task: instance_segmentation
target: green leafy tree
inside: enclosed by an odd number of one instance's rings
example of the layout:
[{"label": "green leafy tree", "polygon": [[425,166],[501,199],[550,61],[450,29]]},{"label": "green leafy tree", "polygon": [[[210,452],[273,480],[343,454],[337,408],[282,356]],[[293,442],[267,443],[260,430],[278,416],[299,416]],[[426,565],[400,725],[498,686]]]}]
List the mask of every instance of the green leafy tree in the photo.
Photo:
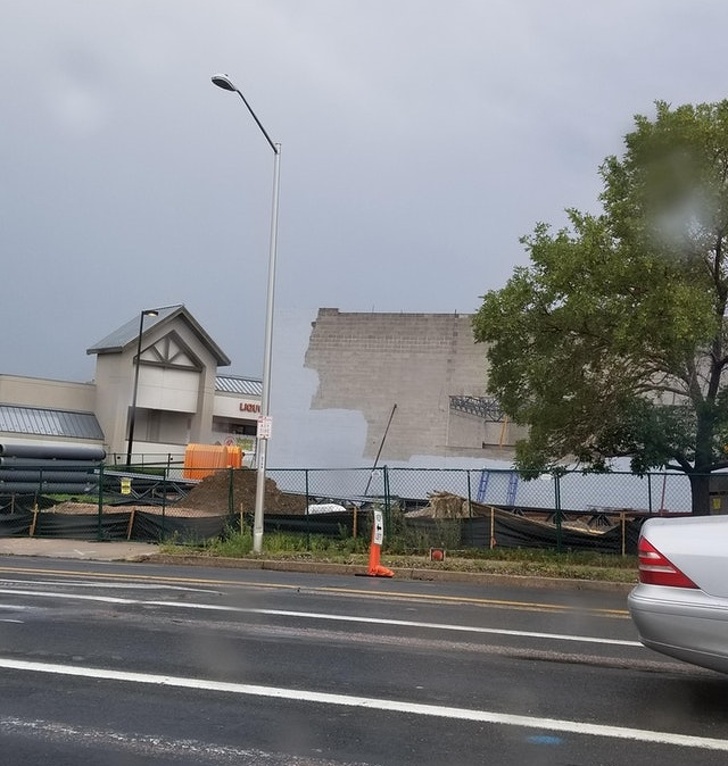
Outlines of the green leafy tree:
[{"label": "green leafy tree", "polygon": [[530,266],[516,269],[503,289],[487,293],[473,323],[475,339],[488,344],[489,389],[513,421],[528,426],[528,437],[516,444],[516,466],[528,476],[574,460],[586,470],[608,471],[613,458],[628,457],[635,474],[659,468],[684,472],[690,479],[694,514],[709,514],[709,474],[727,466],[728,408],[726,317],[728,294],[728,100],[713,104],[687,105],[675,108],[658,101],[654,120],[638,115],[621,157],[608,157],[600,168],[603,185],[598,216],[568,209],[569,226],[555,233],[543,223],[521,240],[530,256]]}]

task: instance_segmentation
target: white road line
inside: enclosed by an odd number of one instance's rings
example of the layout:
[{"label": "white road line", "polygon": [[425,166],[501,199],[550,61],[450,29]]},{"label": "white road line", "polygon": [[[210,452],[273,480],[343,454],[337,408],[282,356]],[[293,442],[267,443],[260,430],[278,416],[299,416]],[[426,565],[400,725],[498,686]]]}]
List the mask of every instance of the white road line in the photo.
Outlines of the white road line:
[{"label": "white road line", "polygon": [[0,594],[9,595],[22,595],[55,599],[90,601],[119,604],[142,604],[146,602],[129,599],[106,596],[96,596],[48,591],[39,591],[20,589],[0,589]]},{"label": "white road line", "polygon": [[[61,586],[66,587],[113,590],[165,590],[198,593],[210,595],[220,595],[221,591],[208,588],[195,588],[184,586],[178,586],[162,583],[153,583],[149,584],[132,582],[128,583],[81,581],[65,580]],[[26,580],[19,580],[1,579],[0,583],[4,585],[31,585],[35,587],[44,586],[58,586],[58,581]]]},{"label": "white road line", "polygon": [[40,663],[0,658],[0,668],[14,670],[120,682],[143,684],[261,697],[290,701],[340,706],[501,725],[574,734],[644,742],[699,749],[728,751],[728,740],[575,721],[508,714],[472,709],[310,691],[162,675],[137,673],[103,669]]},{"label": "white road line", "polygon": [[120,605],[153,606],[164,608],[182,609],[292,617],[299,619],[307,619],[378,625],[458,632],[563,641],[642,648],[638,641],[602,638],[598,637],[489,628],[482,627],[357,616],[281,610],[248,608],[220,605],[175,602],[154,600],[141,600],[107,596],[23,590],[0,589],[0,594],[26,595],[38,597],[101,602]]},{"label": "white road line", "polygon": [[581,636],[502,629],[413,621],[341,615],[333,615],[321,613],[296,612],[292,611],[266,609],[252,609],[248,611],[271,616],[287,616],[326,620],[378,624],[400,627],[413,627],[440,630],[502,635],[514,637],[522,637],[624,646],[641,647],[640,643],[636,641],[600,638],[600,637]]}]

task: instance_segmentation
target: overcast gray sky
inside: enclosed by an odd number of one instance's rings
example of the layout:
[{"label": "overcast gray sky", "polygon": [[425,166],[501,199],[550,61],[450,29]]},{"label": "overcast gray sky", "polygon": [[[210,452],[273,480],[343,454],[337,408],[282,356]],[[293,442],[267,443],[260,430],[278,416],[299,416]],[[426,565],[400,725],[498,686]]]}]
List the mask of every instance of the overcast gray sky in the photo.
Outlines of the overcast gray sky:
[{"label": "overcast gray sky", "polygon": [[324,305],[346,311],[473,312],[487,290],[501,287],[525,257],[518,240],[540,220],[563,225],[565,206],[596,210],[601,160],[620,150],[635,113],[652,114],[656,98],[674,103],[717,101],[728,95],[722,56],[728,15],[726,0],[446,0],[114,0],[5,0],[0,11],[0,246],[2,250],[0,373],[78,380],[92,379],[94,362],[84,350],[145,308],[184,302],[233,361],[227,372],[260,376],[274,155],[237,96],[212,86],[210,75],[226,71],[243,91],[272,138],[283,145],[276,311],[311,312]]}]

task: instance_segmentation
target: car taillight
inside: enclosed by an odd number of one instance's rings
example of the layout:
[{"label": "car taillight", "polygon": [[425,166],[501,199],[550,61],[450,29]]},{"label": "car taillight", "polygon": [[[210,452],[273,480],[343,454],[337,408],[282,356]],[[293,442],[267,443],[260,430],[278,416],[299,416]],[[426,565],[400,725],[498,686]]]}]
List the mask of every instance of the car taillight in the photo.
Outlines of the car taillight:
[{"label": "car taillight", "polygon": [[638,546],[639,572],[639,579],[641,583],[665,586],[689,588],[698,589],[697,585],[674,565],[650,543],[641,535]]}]

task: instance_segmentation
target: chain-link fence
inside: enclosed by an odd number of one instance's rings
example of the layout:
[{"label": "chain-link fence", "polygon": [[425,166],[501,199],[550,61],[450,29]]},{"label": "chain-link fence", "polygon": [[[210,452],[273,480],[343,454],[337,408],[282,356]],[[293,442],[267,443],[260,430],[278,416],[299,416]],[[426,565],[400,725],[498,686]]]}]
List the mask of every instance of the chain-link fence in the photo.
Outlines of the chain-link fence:
[{"label": "chain-link fence", "polygon": [[396,499],[400,506],[411,510],[427,504],[434,495],[451,494],[462,498],[470,504],[493,505],[518,509],[545,509],[592,513],[689,513],[691,509],[690,481],[686,475],[670,473],[651,473],[641,477],[625,472],[598,474],[571,472],[548,474],[526,481],[516,471],[500,469],[479,470],[382,467],[374,469],[271,469],[267,474],[282,490],[320,499],[365,502],[387,498]]},{"label": "chain-link fence", "polygon": [[[379,468],[330,469],[318,468],[268,469],[263,504],[266,531],[359,537],[368,534],[371,508],[384,509],[390,543],[410,550],[434,545],[452,547],[546,547],[624,552],[634,548],[635,531],[647,515],[691,512],[690,480],[682,474],[654,473],[641,477],[626,473],[592,474],[560,472],[525,481],[514,470],[404,468],[383,466]],[[258,472],[253,469],[210,469],[189,478],[182,464],[162,455],[158,461],[148,460],[129,469],[124,462],[112,459],[73,464],[65,461],[0,465],[0,535],[24,534],[94,539],[203,540],[250,523],[255,509]],[[724,475],[715,475],[712,509],[722,508]]]},{"label": "chain-link fence", "polygon": [[641,523],[652,514],[689,513],[691,508],[690,483],[686,476],[666,473],[652,474],[641,477],[628,473],[594,474],[560,472],[525,481],[513,470],[382,468],[376,470],[364,469],[347,470],[319,469],[276,471],[268,472],[288,492],[305,494],[308,502],[366,508],[376,503],[385,509],[391,542],[403,550],[422,550],[434,546],[454,548],[530,547],[626,554],[635,552]]}]

